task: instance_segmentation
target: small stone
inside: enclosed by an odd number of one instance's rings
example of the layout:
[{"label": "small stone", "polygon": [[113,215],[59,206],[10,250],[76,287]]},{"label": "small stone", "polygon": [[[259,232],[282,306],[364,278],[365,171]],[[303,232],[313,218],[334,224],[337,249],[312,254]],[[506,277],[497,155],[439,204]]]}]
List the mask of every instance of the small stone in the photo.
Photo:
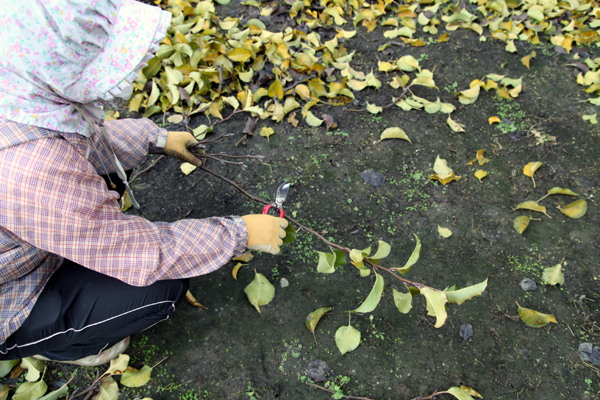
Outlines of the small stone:
[{"label": "small stone", "polygon": [[289,281],[285,278],[281,278],[280,282],[280,286],[283,288],[288,287],[289,285]]},{"label": "small stone", "polygon": [[590,363],[595,366],[600,366],[600,347],[594,347],[590,342],[586,342],[579,345],[579,352],[583,360]]},{"label": "small stone", "polygon": [[372,170],[365,170],[359,174],[363,179],[365,182],[375,187],[382,187],[385,182],[385,177],[382,173]]},{"label": "small stone", "polygon": [[529,278],[524,278],[520,283],[521,288],[525,291],[534,291],[537,289],[537,285],[533,280]]},{"label": "small stone", "polygon": [[332,374],[331,370],[328,364],[321,360],[315,360],[310,362],[307,368],[306,373],[312,380],[316,382],[320,382],[327,381]]}]

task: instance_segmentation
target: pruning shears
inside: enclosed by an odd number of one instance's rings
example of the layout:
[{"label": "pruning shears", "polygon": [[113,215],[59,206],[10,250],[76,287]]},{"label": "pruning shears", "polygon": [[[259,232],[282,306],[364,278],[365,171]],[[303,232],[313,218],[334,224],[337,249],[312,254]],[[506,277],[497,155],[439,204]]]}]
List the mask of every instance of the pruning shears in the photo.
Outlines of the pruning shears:
[{"label": "pruning shears", "polygon": [[286,199],[290,186],[290,184],[284,182],[278,187],[276,194],[275,202],[272,203],[265,206],[262,211],[262,214],[268,214],[270,210],[274,208],[278,211],[278,215],[281,219],[285,217],[285,213],[282,207],[283,203]]}]

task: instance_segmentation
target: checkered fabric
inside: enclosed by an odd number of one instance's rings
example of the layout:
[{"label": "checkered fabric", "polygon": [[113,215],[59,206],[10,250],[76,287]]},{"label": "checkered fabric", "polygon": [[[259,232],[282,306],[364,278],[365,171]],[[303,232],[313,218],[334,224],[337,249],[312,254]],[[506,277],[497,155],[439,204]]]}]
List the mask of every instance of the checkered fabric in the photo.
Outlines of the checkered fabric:
[{"label": "checkered fabric", "polygon": [[[227,218],[187,219],[171,223],[147,221],[143,218],[121,213],[116,192],[110,191],[99,174],[113,173],[110,160],[98,141],[104,140],[98,132],[87,139],[77,134],[55,132],[10,121],[0,118],[0,343],[18,329],[29,314],[48,279],[66,258],[86,267],[136,286],[145,286],[160,280],[195,277],[217,270],[235,256],[243,252],[247,241],[246,225]],[[126,119],[105,123],[113,148],[125,169],[134,168],[144,161],[148,153],[162,150],[156,144],[165,142],[167,132],[146,119]],[[89,143],[89,159],[85,158]]]}]

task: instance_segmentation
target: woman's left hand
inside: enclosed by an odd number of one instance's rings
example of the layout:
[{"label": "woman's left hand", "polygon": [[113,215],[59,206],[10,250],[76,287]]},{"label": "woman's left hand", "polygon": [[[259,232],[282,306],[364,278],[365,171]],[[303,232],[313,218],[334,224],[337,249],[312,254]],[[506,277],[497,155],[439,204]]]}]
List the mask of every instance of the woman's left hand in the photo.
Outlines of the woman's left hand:
[{"label": "woman's left hand", "polygon": [[198,142],[191,133],[182,131],[169,131],[163,152],[167,155],[188,163],[198,167],[202,165],[204,162],[190,152],[187,147],[197,143]]}]

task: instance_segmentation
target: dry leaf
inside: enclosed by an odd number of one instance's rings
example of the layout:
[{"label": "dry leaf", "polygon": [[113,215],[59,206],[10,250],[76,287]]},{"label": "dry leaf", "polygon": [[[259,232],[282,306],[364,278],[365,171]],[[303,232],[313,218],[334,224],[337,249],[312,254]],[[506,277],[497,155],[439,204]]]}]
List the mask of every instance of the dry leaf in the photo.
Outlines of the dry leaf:
[{"label": "dry leaf", "polygon": [[258,118],[254,119],[250,117],[248,117],[245,126],[243,130],[243,133],[245,133],[249,135],[253,135],[256,127],[256,124],[258,120]]},{"label": "dry leaf", "polygon": [[247,262],[251,261],[254,257],[254,256],[250,250],[247,251],[236,257],[232,258],[232,261],[236,261]]},{"label": "dry leaf", "polygon": [[489,124],[491,125],[495,123],[499,123],[501,122],[500,118],[496,116],[493,116],[488,119]]},{"label": "dry leaf", "polygon": [[573,219],[578,219],[582,217],[586,214],[587,210],[587,203],[583,198],[571,203],[564,207],[559,208],[562,213],[567,216]]},{"label": "dry leaf", "polygon": [[515,219],[513,223],[513,228],[520,234],[522,234],[528,226],[531,219],[529,216],[520,216],[516,218]]},{"label": "dry leaf", "polygon": [[168,123],[177,124],[183,121],[184,118],[183,115],[179,114],[175,114],[167,118]]},{"label": "dry leaf", "polygon": [[458,123],[453,120],[452,119],[450,115],[448,115],[447,122],[447,123],[454,132],[465,132],[464,125]]},{"label": "dry leaf", "polygon": [[523,169],[523,173],[527,176],[532,178],[533,184],[535,188],[537,186],[533,177],[534,173],[543,165],[543,163],[538,161],[539,162],[531,162],[526,165]]},{"label": "dry leaf", "polygon": [[235,280],[237,280],[237,275],[239,270],[243,265],[247,265],[240,262],[235,265],[232,271],[232,275]]},{"label": "dry leaf", "polygon": [[292,112],[288,117],[288,121],[292,126],[297,127],[297,126],[299,122],[296,118],[296,112]]},{"label": "dry leaf", "polygon": [[383,131],[378,142],[380,142],[385,139],[390,139],[394,138],[403,139],[408,141],[412,143],[406,134],[401,128],[397,127],[390,127],[392,128],[388,128]]},{"label": "dry leaf", "polygon": [[484,157],[484,153],[488,150],[486,149],[481,149],[477,151],[476,158],[473,160],[467,163],[469,165],[473,165],[476,160],[480,166],[485,164],[489,162],[490,160]]},{"label": "dry leaf", "polygon": [[546,207],[539,205],[537,202],[533,201],[527,201],[522,203],[521,203],[516,206],[515,209],[524,209],[533,211],[540,212],[551,218],[546,212]]},{"label": "dry leaf", "polygon": [[189,303],[195,307],[200,307],[206,309],[208,309],[197,301],[197,300],[189,290],[186,293],[186,299]]},{"label": "dry leaf", "polygon": [[489,174],[486,171],[482,170],[477,170],[474,174],[476,178],[478,178],[480,182],[481,182],[483,178],[487,176]]},{"label": "dry leaf", "polygon": [[180,166],[181,171],[186,175],[188,175],[196,169],[197,169],[197,167],[190,163],[182,163]]},{"label": "dry leaf", "polygon": [[441,159],[438,154],[433,168],[435,173],[434,175],[430,175],[430,179],[440,181],[444,185],[450,182],[455,180],[457,181],[461,179],[461,176],[456,176],[452,169],[448,167],[446,159]]},{"label": "dry leaf", "polygon": [[438,225],[437,230],[438,230],[438,234],[443,237],[446,238],[450,237],[452,235],[452,231],[450,229],[446,228],[444,228]]},{"label": "dry leaf", "polygon": [[546,314],[522,307],[517,303],[518,307],[518,311],[521,317],[521,320],[531,327],[538,328],[545,326],[550,322],[557,323],[557,322],[554,316],[550,314]]}]

